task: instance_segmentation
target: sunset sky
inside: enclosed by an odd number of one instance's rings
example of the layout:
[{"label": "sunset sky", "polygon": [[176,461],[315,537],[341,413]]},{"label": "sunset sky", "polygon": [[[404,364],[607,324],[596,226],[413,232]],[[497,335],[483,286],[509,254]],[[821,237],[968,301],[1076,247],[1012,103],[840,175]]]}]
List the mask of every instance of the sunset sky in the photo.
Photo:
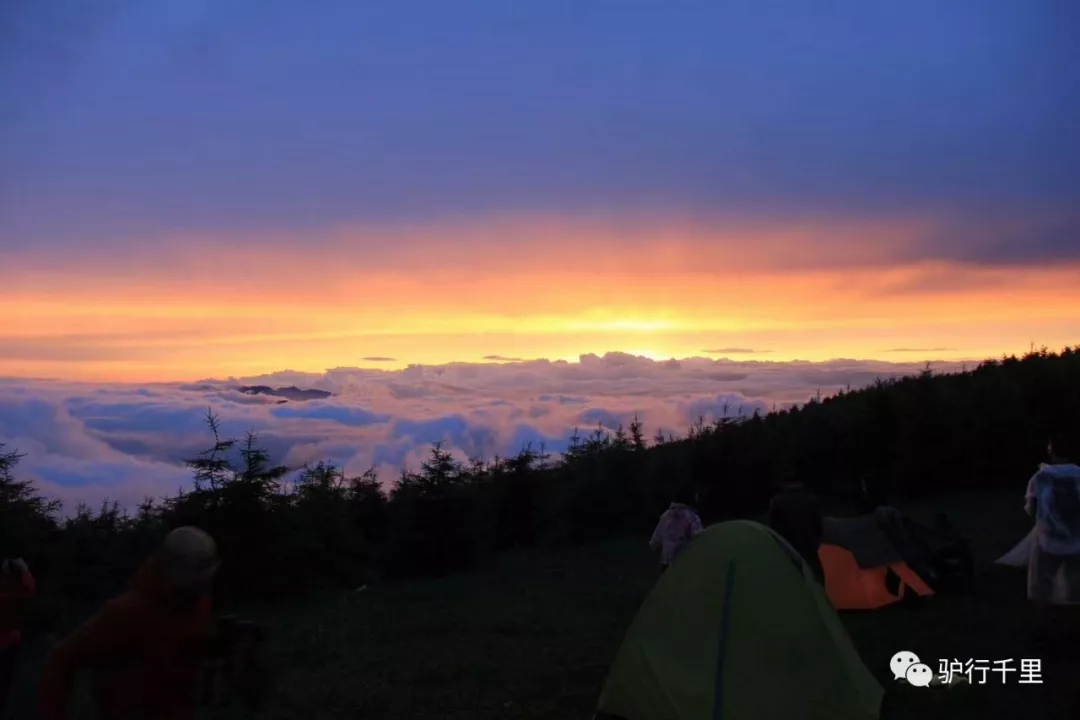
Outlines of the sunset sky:
[{"label": "sunset sky", "polygon": [[851,358],[902,361],[979,358],[1080,343],[1080,50],[1072,37],[1080,12],[1065,0],[992,0],[660,2],[625,0],[298,2],[284,0],[104,0],[88,3],[13,3],[1,9],[0,124],[0,376],[115,382],[179,381],[295,370],[548,358],[621,351],[657,359],[694,356],[773,360]]}]

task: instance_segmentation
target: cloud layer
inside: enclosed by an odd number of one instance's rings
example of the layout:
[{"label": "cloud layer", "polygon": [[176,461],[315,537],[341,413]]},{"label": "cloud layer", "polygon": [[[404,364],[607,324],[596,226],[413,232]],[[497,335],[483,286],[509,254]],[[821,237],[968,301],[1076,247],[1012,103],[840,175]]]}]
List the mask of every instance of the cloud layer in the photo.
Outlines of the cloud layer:
[{"label": "cloud layer", "polygon": [[[431,444],[440,440],[460,459],[512,454],[528,443],[560,453],[576,426],[586,433],[601,424],[610,429],[639,415],[650,438],[660,428],[680,434],[699,416],[712,419],[806,401],[811,395],[866,385],[876,378],[916,373],[924,364],[845,360],[777,363],[695,358],[662,362],[611,352],[603,357],[588,355],[573,363],[541,361],[501,364],[457,364],[435,367],[413,366],[397,372],[342,367],[319,374],[285,371],[263,376],[182,384],[103,385],[12,379],[0,380],[0,441],[27,453],[19,472],[37,481],[45,492],[68,502],[98,502],[107,496],[131,507],[146,496],[162,497],[190,484],[190,474],[182,462],[211,444],[204,420],[208,407],[220,416],[222,433],[233,437],[255,429],[276,461],[295,467],[321,460],[333,461],[354,475],[376,466],[383,481],[392,481],[403,464],[416,468]],[[280,403],[280,397],[239,393],[239,385],[299,386],[332,392],[326,400]],[[958,363],[936,365],[939,371],[956,370]]]}]

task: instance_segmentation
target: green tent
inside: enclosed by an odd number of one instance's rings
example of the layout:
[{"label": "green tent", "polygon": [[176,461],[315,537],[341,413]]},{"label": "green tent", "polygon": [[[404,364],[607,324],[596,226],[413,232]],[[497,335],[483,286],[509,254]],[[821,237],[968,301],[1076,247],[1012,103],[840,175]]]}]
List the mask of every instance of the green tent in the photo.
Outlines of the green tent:
[{"label": "green tent", "polygon": [[712,525],[688,544],[647,597],[626,635],[599,698],[597,717],[614,717],[628,720],[877,720],[884,691],[860,658],[825,593],[793,548],[763,524],[741,520]]}]

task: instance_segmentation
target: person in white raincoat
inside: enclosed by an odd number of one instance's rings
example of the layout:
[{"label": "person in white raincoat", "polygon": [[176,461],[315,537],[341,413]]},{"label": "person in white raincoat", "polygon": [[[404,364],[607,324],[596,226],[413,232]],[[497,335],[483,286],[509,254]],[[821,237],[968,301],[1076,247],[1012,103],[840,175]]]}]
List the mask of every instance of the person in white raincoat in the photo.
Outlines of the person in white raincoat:
[{"label": "person in white raincoat", "polygon": [[1051,439],[1048,449],[1050,463],[1043,466],[1029,481],[1025,498],[1025,509],[1035,520],[1034,540],[1028,565],[1028,596],[1035,605],[1037,634],[1048,635],[1048,614],[1051,606],[1067,606],[1080,605],[1080,467],[1075,462],[1080,459],[1080,450],[1076,436],[1060,432]]},{"label": "person in white raincoat", "polygon": [[[703,525],[696,511],[685,502],[674,501],[661,516],[649,542],[650,549],[660,552],[661,571],[666,570],[686,544],[703,530]],[[695,494],[694,501],[698,500]]]},{"label": "person in white raincoat", "polygon": [[[1035,546],[1037,533],[1037,526],[1033,525],[1029,532],[1017,545],[994,561],[998,564],[1013,567],[1026,567],[1030,560],[1032,548]],[[1040,463],[1039,470],[1042,470],[1049,465],[1046,463]]]}]

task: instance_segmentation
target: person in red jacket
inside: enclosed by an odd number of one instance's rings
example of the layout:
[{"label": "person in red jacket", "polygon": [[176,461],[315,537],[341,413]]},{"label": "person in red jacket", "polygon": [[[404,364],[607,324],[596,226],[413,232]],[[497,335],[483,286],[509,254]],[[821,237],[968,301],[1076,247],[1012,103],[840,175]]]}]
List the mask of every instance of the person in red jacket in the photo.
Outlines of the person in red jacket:
[{"label": "person in red jacket", "polygon": [[121,720],[193,720],[196,709],[196,680],[214,632],[211,601],[211,583],[219,564],[214,540],[199,528],[183,527],[168,534],[161,549],[138,570],[128,591],[107,603],[103,609],[57,646],[47,660],[40,682],[38,700],[39,720],[62,720],[66,717],[76,670],[88,670],[98,717]]},{"label": "person in red jacket", "polygon": [[27,565],[22,558],[3,559],[0,569],[0,715],[2,715],[17,664],[22,638],[17,609],[17,602],[31,598],[35,591],[35,581]]}]

